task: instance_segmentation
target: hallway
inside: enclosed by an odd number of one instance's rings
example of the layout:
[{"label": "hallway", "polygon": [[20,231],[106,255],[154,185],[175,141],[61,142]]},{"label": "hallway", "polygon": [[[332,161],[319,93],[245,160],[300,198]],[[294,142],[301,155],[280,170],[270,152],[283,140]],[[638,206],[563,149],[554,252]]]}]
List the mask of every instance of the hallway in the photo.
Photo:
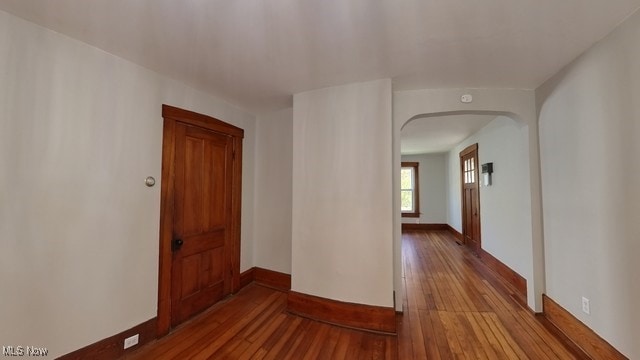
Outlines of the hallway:
[{"label": "hallway", "polygon": [[528,309],[524,309],[514,298],[513,291],[464,247],[458,245],[449,231],[403,231],[403,263],[405,274],[404,316],[398,318],[399,359],[572,359],[577,358],[563,346]]}]

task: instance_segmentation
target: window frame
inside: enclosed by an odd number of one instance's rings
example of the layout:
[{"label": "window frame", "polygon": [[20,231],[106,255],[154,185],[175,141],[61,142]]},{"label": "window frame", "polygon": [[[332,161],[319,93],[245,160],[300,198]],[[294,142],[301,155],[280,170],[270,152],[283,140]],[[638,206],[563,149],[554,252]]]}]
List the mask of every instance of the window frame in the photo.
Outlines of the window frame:
[{"label": "window frame", "polygon": [[[413,218],[417,218],[421,215],[420,211],[419,192],[419,162],[401,162],[401,168],[412,168],[413,176],[413,186],[412,190],[413,194],[413,201],[414,207],[413,211],[401,211],[402,217]],[[400,184],[400,190],[402,193],[402,187]]]}]

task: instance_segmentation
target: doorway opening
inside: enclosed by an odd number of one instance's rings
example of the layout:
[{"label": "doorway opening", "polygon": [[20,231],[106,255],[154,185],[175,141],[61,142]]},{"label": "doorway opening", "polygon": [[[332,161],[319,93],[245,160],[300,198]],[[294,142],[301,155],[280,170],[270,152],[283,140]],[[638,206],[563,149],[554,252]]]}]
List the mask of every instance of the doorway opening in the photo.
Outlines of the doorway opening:
[{"label": "doorway opening", "polygon": [[[537,261],[534,234],[537,204],[533,195],[535,188],[535,157],[535,142],[531,141],[532,135],[529,124],[516,114],[509,112],[461,111],[422,113],[396,123],[395,167],[396,217],[396,264],[402,264],[402,229],[448,230],[460,243],[464,243],[481,261],[495,265],[517,289],[519,294],[533,308],[538,297],[531,296],[531,291],[540,290],[537,273],[540,265]],[[407,161],[420,161],[420,206],[421,216],[418,221],[401,217],[401,163]],[[444,140],[450,139],[473,120],[478,127],[454,141],[456,145],[444,148]],[[491,183],[483,181],[479,174],[483,162],[493,163],[496,170]],[[399,265],[395,273],[396,289],[404,293],[403,268]],[[422,140],[426,137],[432,139],[427,143]]]}]

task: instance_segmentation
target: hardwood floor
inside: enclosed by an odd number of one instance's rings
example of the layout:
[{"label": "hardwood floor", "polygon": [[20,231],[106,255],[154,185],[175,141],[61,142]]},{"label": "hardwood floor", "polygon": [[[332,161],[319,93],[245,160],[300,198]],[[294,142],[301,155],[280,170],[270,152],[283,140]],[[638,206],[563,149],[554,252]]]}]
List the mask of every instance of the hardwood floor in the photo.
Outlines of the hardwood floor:
[{"label": "hardwood floor", "polygon": [[286,313],[287,298],[286,293],[258,285],[254,283],[247,286],[235,296],[215,306],[191,321],[182,325],[169,335],[142,348],[128,357],[128,359],[370,359],[397,359],[396,337],[363,332],[320,323]]},{"label": "hardwood floor", "polygon": [[511,289],[464,247],[457,244],[449,231],[411,231],[403,233],[403,262],[405,277],[406,296],[404,300],[404,315],[398,317],[399,359],[575,359],[579,357],[571,352],[528,310],[518,303],[515,289]]},{"label": "hardwood floor", "polygon": [[403,233],[403,264],[405,271],[406,292],[403,315],[398,315],[398,337],[382,335],[342,328],[297,317],[286,312],[286,293],[252,283],[235,296],[227,299],[176,329],[171,334],[132,353],[127,359],[413,359],[577,359],[529,311],[525,309],[510,295],[513,291],[465,249],[457,245],[449,231],[416,231]]}]

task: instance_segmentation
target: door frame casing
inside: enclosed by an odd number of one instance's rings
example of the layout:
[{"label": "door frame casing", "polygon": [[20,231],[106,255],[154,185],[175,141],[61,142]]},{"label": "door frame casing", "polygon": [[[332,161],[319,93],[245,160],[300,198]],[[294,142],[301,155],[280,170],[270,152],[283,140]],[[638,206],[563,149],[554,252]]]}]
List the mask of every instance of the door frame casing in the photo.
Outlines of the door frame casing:
[{"label": "door frame casing", "polygon": [[160,217],[159,252],[158,306],[157,311],[157,337],[165,335],[171,330],[171,292],[172,258],[171,244],[173,237],[175,190],[175,146],[176,124],[181,123],[198,127],[209,130],[228,136],[232,139],[233,158],[231,171],[232,185],[230,190],[231,202],[231,224],[230,228],[231,250],[230,269],[223,270],[231,272],[231,284],[225,284],[225,292],[236,293],[240,287],[240,241],[242,177],[242,142],[244,135],[244,130],[215,118],[205,115],[162,104],[163,130],[161,192]]},{"label": "door frame casing", "polygon": [[[477,197],[478,218],[477,251],[479,256],[480,249],[482,248],[481,235],[481,220],[480,186],[479,168],[480,164],[478,156],[478,143],[476,143],[468,146],[459,153],[459,157],[461,193],[461,210],[462,232],[462,243],[468,247],[471,245],[466,242],[465,225],[465,199],[464,201],[465,193],[464,172],[463,157],[474,152],[476,153],[475,160],[476,162],[474,171],[476,180],[475,184]],[[476,249],[471,249],[475,251]]]}]

